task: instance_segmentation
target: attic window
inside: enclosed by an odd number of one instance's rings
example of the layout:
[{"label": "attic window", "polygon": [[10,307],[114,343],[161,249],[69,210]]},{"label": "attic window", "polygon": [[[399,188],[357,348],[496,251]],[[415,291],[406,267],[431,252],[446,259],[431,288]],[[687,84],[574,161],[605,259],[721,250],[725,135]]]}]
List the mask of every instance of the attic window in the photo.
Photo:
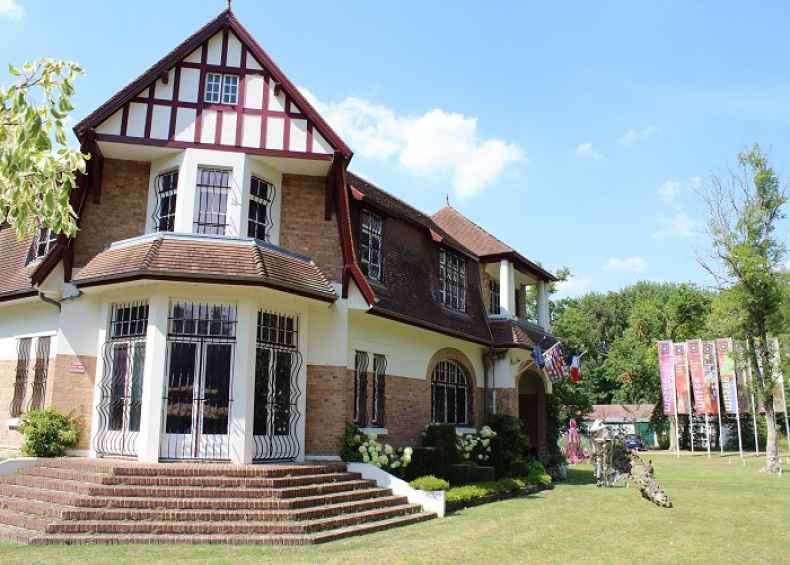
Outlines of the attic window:
[{"label": "attic window", "polygon": [[57,241],[57,235],[51,229],[45,228],[41,228],[34,241],[33,246],[33,259],[38,259],[47,255]]},{"label": "attic window", "polygon": [[198,213],[194,225],[194,232],[202,234],[225,235],[227,219],[227,204],[230,185],[230,171],[221,169],[199,168],[197,188],[198,196]]},{"label": "attic window", "polygon": [[268,241],[269,231],[272,225],[271,212],[271,204],[274,197],[274,186],[270,183],[257,177],[253,176],[251,180],[248,219],[248,237],[250,237],[264,241]]},{"label": "attic window", "polygon": [[370,278],[381,282],[382,269],[381,264],[382,223],[382,217],[365,209],[361,210],[360,227],[359,252],[361,267],[362,271]]},{"label": "attic window", "polygon": [[155,182],[156,190],[156,207],[154,213],[154,229],[163,232],[170,232],[174,231],[176,204],[177,196],[178,170],[173,170],[158,175]]},{"label": "attic window", "polygon": [[466,311],[466,263],[464,257],[455,252],[443,248],[440,249],[439,266],[439,272],[441,299],[443,304],[450,308],[461,311]]},{"label": "attic window", "polygon": [[219,73],[207,73],[205,87],[204,100],[206,103],[235,105],[238,101],[239,78],[238,75],[228,74],[223,75]]},{"label": "attic window", "polygon": [[489,314],[494,315],[498,315],[501,313],[500,308],[500,282],[492,277],[489,281],[490,299]]}]

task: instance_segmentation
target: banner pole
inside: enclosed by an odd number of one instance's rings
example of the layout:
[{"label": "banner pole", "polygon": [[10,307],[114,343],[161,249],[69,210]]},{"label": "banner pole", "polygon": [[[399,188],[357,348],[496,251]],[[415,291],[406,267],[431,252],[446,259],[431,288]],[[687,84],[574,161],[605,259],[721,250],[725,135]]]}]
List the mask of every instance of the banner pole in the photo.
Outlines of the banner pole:
[{"label": "banner pole", "polygon": [[709,459],[711,457],[710,438],[710,429],[709,418],[707,410],[706,409],[705,416],[706,437],[707,447],[707,455]]},{"label": "banner pole", "polygon": [[679,435],[679,428],[678,405],[677,391],[676,387],[675,376],[674,349],[674,343],[670,341],[670,351],[672,355],[672,362],[671,379],[674,402],[675,431],[676,449],[676,457],[680,458]]},{"label": "banner pole", "polygon": [[740,458],[743,460],[744,459],[742,438],[741,428],[741,424],[739,406],[738,386],[737,377],[737,371],[734,377],[736,379],[734,388],[735,392],[735,406],[737,426],[739,449]]},{"label": "banner pole", "polygon": [[751,400],[753,419],[754,436],[755,444],[755,457],[760,455],[758,434],[757,425],[757,409],[756,405],[753,390],[751,393]]},{"label": "banner pole", "polygon": [[690,366],[689,368],[688,349],[688,342],[686,342],[684,350],[686,373],[685,377],[687,382],[687,391],[689,410],[689,425],[691,449],[691,454],[694,455],[695,448],[694,447],[694,429],[693,416],[694,408],[692,402],[691,392],[692,384],[689,376]]}]

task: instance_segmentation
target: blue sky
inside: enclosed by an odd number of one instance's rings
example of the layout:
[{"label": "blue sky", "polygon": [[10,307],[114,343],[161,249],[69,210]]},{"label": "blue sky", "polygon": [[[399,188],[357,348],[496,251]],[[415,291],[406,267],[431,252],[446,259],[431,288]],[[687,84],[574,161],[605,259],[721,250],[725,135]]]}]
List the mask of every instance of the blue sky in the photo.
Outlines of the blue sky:
[{"label": "blue sky", "polygon": [[[496,2],[371,2],[367,1],[286,3],[234,0],[234,12],[293,81],[307,92],[356,153],[351,168],[428,213],[441,207],[447,194],[454,206],[528,256],[553,269],[567,264],[575,275],[564,293],[616,289],[639,279],[712,283],[696,263],[696,254],[705,252],[704,211],[693,187],[707,183],[711,173],[727,174],[738,152],[759,141],[779,171],[790,171],[790,76],[786,70],[790,54],[790,9],[785,3],[687,2]],[[78,60],[89,74],[78,82],[76,120],[88,113],[224,8],[225,1],[56,2],[29,0],[0,0],[0,62],[20,63],[45,56]]]}]

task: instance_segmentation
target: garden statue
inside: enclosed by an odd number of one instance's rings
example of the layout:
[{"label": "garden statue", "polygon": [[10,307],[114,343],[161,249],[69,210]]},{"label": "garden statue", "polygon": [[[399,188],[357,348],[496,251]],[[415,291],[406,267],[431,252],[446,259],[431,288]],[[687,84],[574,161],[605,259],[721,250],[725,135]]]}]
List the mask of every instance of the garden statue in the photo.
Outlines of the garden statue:
[{"label": "garden statue", "polygon": [[575,419],[571,419],[569,423],[569,428],[567,433],[567,437],[565,445],[562,451],[568,463],[573,464],[581,463],[589,458],[582,448],[581,439]]},{"label": "garden statue", "polygon": [[[590,428],[593,445],[593,456],[594,474],[597,486],[609,487],[622,478],[631,479],[638,487],[643,497],[662,507],[672,507],[672,503],[669,497],[662,490],[655,479],[652,462],[645,463],[635,451],[630,451],[625,448],[622,437],[618,434],[613,434],[601,420],[596,420]],[[635,472],[635,464],[641,467]]]}]

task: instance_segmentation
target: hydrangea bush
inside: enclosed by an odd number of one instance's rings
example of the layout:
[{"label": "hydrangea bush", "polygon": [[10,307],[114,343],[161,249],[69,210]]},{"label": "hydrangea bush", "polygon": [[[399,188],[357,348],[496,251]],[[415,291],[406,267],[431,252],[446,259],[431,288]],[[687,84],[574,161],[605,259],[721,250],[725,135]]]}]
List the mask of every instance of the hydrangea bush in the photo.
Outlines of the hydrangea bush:
[{"label": "hydrangea bush", "polygon": [[348,423],[341,457],[346,461],[369,463],[386,470],[395,471],[401,470],[411,464],[412,452],[412,447],[394,448],[389,444],[379,442],[377,434],[373,433],[366,434],[353,425]]},{"label": "hydrangea bush", "polygon": [[458,451],[464,459],[480,464],[488,463],[491,458],[492,450],[491,442],[498,435],[487,425],[480,428],[477,433],[459,434],[456,441]]}]

